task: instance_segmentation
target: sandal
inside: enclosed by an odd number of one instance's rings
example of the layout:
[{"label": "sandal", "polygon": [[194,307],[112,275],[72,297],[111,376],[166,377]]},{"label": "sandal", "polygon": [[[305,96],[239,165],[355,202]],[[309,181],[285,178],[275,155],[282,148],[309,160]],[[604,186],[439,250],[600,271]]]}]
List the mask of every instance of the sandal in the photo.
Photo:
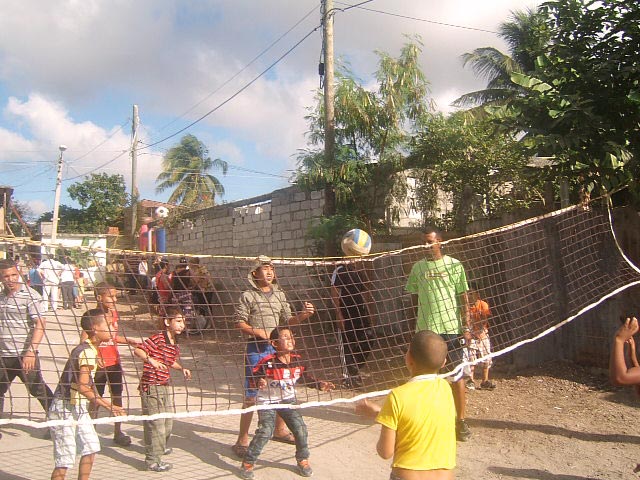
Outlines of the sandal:
[{"label": "sandal", "polygon": [[294,435],[290,432],[289,433],[283,436],[277,436],[273,435],[272,440],[278,442],[293,445],[295,445],[295,439]]},{"label": "sandal", "polygon": [[129,446],[131,443],[131,437],[121,432],[115,436],[113,440],[115,444],[120,446],[125,447]]},{"label": "sandal", "polygon": [[248,445],[244,445],[236,444],[232,446],[232,450],[236,456],[242,459],[245,457],[248,451]]}]

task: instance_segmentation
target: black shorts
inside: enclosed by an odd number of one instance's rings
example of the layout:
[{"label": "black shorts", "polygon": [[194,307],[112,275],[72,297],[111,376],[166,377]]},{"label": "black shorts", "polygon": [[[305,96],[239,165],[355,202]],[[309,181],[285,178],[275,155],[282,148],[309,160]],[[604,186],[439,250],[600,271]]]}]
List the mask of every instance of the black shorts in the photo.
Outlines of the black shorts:
[{"label": "black shorts", "polygon": [[441,369],[441,373],[447,373],[452,371],[463,362],[463,351],[464,345],[462,341],[464,337],[458,334],[441,334],[440,336],[444,339],[447,345],[448,352],[447,355],[447,361],[444,367]]},{"label": "black shorts", "polygon": [[97,393],[102,397],[104,393],[106,384],[108,383],[111,396],[122,396],[123,390],[123,370],[121,365],[119,363],[115,365],[97,369],[97,370],[94,376],[94,382]]}]

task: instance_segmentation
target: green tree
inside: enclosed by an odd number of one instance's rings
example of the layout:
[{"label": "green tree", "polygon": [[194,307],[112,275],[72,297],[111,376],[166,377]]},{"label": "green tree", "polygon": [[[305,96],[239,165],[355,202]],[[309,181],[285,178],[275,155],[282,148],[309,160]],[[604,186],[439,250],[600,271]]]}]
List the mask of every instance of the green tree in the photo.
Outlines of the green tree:
[{"label": "green tree", "polygon": [[[463,111],[449,116],[435,114],[428,120],[423,131],[415,137],[408,163],[414,170],[412,174],[416,179],[416,208],[423,213],[426,223],[437,224],[446,229],[454,228],[463,233],[468,221],[497,216],[542,200],[542,185],[528,166],[528,155],[525,147],[509,135],[496,134],[494,127],[487,121],[467,122]],[[444,196],[452,203],[452,209],[443,216],[441,200]]]},{"label": "green tree", "polygon": [[110,175],[105,173],[97,174],[93,173],[82,182],[77,182],[69,186],[67,190],[70,197],[81,205],[82,209],[80,214],[81,218],[77,218],[74,213],[78,213],[76,209],[69,208],[61,209],[60,222],[60,231],[68,231],[77,220],[77,231],[88,233],[98,233],[106,232],[108,226],[116,226],[122,230],[123,226],[123,211],[128,202],[124,177],[119,174]]},{"label": "green tree", "polygon": [[383,52],[376,52],[379,58],[379,66],[375,76],[378,84],[377,90],[367,90],[345,65],[339,65],[336,72],[335,109],[336,155],[332,162],[327,162],[322,150],[324,143],[324,104],[321,92],[316,97],[317,103],[308,116],[310,146],[298,156],[299,165],[295,175],[296,182],[304,189],[323,190],[328,186],[335,192],[337,215],[321,220],[318,236],[325,241],[334,242],[347,226],[361,226],[373,231],[384,226],[389,217],[387,208],[391,197],[403,191],[405,185],[398,182],[397,173],[403,169],[404,151],[412,134],[416,131],[432,107],[427,97],[428,84],[418,62],[422,46],[415,40],[405,44],[397,59]]},{"label": "green tree", "polygon": [[511,79],[527,92],[508,105],[489,109],[499,126],[511,132],[525,132],[523,143],[534,152],[554,157],[556,162],[550,174],[568,177],[588,190],[600,193],[609,192],[623,185],[629,184],[637,202],[640,198],[638,186],[640,149],[640,73],[637,48],[640,43],[640,3],[622,0],[564,0],[547,2],[541,6],[541,12],[547,16],[551,41],[544,55],[538,57],[535,70],[526,74],[512,72]]},{"label": "green tree", "polygon": [[156,191],[160,193],[170,188],[174,189],[168,200],[169,202],[192,208],[201,208],[216,205],[215,196],[224,196],[224,188],[219,179],[207,172],[213,168],[220,169],[225,176],[228,168],[228,163],[218,158],[211,159],[207,147],[193,135],[188,134],[181,139],[180,144],[171,148],[164,157],[162,164],[163,171],[158,175]]},{"label": "green tree", "polygon": [[[508,45],[509,53],[506,54],[493,47],[482,47],[462,55],[463,66],[470,66],[476,75],[487,80],[486,88],[481,90],[465,94],[458,98],[453,104],[459,107],[477,107],[485,105],[503,105],[515,97],[526,94],[526,89],[511,80],[512,73],[532,72],[535,68],[535,60],[544,50],[550,39],[545,16],[536,10],[527,9],[522,11],[512,11],[510,20],[501,24],[498,30],[498,34]],[[476,116],[484,116],[485,111],[481,108],[472,108],[470,112]]]}]

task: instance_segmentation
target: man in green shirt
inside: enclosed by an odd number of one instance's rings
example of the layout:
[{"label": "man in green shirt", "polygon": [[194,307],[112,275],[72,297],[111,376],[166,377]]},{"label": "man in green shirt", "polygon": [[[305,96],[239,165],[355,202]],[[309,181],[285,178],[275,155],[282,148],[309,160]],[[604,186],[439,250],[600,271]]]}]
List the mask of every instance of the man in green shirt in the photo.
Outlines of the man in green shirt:
[{"label": "man in green shirt", "polygon": [[[416,331],[429,330],[439,334],[446,341],[448,349],[448,359],[443,371],[453,371],[462,361],[463,337],[470,341],[470,322],[467,293],[468,287],[465,270],[460,261],[442,253],[440,243],[442,239],[441,233],[431,227],[424,231],[425,244],[427,247],[425,259],[419,261],[412,267],[406,286],[406,291],[418,295]],[[465,441],[470,438],[471,433],[465,420],[466,400],[465,384],[462,377],[463,373],[461,369],[453,378],[452,385],[457,415],[456,432],[458,440]]]}]

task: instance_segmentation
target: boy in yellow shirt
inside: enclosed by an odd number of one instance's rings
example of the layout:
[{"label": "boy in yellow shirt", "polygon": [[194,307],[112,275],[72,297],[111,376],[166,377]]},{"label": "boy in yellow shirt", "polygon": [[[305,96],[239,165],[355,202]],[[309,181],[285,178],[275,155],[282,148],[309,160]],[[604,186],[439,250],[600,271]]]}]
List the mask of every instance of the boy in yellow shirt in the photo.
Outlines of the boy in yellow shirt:
[{"label": "boy in yellow shirt", "polygon": [[382,408],[365,400],[357,406],[356,412],[369,417],[375,417],[376,422],[382,425],[379,439],[377,443],[377,452],[384,459],[393,458],[390,480],[450,480],[454,478],[456,450],[456,434],[455,430],[456,412],[452,391],[447,381],[436,374],[446,361],[447,347],[442,337],[430,331],[424,330],[416,333],[412,339],[404,361],[412,377],[407,383],[392,390],[386,399]]}]

